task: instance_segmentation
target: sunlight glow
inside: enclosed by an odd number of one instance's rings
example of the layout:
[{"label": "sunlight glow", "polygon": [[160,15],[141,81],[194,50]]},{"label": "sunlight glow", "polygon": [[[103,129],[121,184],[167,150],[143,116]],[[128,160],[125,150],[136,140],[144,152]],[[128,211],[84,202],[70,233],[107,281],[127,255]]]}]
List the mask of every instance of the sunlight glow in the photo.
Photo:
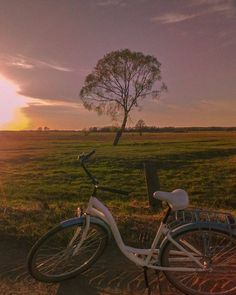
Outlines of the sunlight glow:
[{"label": "sunlight glow", "polygon": [[21,130],[26,129],[29,125],[29,119],[25,115],[22,110],[23,107],[27,107],[27,100],[24,96],[18,95],[20,88],[11,81],[6,79],[5,77],[0,74],[0,130]]}]

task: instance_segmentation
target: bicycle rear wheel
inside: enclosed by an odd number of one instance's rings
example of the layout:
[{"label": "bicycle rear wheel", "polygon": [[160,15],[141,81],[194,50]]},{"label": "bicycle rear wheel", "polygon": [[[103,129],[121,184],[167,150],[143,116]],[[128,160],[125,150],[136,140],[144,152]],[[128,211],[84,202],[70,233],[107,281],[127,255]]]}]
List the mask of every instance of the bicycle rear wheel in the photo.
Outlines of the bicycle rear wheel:
[{"label": "bicycle rear wheel", "polygon": [[85,239],[81,243],[81,238],[85,228],[85,221],[78,224],[71,224],[64,226],[61,224],[51,230],[39,240],[36,243],[31,250],[28,257],[28,269],[31,275],[37,280],[47,282],[55,282],[70,278],[79,274],[88,269],[100,256],[103,252],[106,246],[108,238],[106,230],[100,225],[91,222]]},{"label": "bicycle rear wheel", "polygon": [[[230,236],[228,232],[213,227],[210,228],[206,226],[193,228],[189,227],[182,231],[172,236],[179,244],[192,254],[199,259],[202,264],[206,266],[206,271],[200,272],[165,271],[166,278],[178,289],[182,291],[184,294],[195,295],[236,295],[236,238]],[[173,267],[198,268],[200,267],[186,255],[170,242],[168,241],[164,246],[161,258],[161,266]]]}]

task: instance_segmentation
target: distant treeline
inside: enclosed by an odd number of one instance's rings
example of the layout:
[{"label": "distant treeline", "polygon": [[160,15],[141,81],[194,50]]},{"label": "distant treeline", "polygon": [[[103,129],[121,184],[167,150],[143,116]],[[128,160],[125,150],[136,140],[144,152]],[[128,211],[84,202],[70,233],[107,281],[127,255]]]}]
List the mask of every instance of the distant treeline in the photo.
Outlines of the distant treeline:
[{"label": "distant treeline", "polygon": [[[141,128],[142,132],[152,132],[156,133],[163,132],[174,132],[179,133],[199,131],[236,131],[236,127],[163,127],[149,126],[145,126]],[[83,131],[94,132],[115,132],[120,128],[118,127],[110,126],[107,126],[103,127],[91,127]],[[130,127],[125,129],[125,132],[140,132],[140,128],[134,127]]]},{"label": "distant treeline", "polygon": [[[146,126],[143,126],[139,127],[131,127],[125,128],[125,132],[129,133],[130,132],[137,132],[141,134],[146,132],[147,133],[162,133],[167,132],[180,133],[204,131],[236,131],[236,127],[166,127]],[[87,134],[91,132],[117,132],[119,129],[119,127],[113,126],[105,126],[103,127],[91,127],[80,130],[76,130],[70,129],[72,130],[56,129],[51,129],[47,127],[41,127],[37,128],[37,131],[43,132],[47,131],[48,132],[52,131],[53,132],[61,132],[59,131],[68,132],[83,132]],[[27,131],[35,131],[33,130],[24,130]]]}]

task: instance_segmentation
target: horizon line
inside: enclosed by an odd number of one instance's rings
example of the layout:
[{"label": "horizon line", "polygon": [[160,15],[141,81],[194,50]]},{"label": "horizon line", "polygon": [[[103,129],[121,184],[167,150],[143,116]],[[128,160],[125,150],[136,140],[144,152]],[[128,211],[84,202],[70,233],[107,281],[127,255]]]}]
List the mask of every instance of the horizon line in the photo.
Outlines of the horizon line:
[{"label": "horizon line", "polygon": [[[0,129],[0,132],[53,132],[53,131],[57,132],[62,131],[67,132],[65,131],[72,132],[78,132],[89,131],[89,129],[97,128],[98,133],[100,129],[111,128],[118,129],[121,127],[111,126],[105,126],[99,127],[95,126],[91,126],[91,127],[80,129],[51,129],[49,128],[46,130],[45,131],[43,127],[42,130],[35,129],[15,130],[10,130]],[[155,126],[146,126],[145,125],[144,130],[149,128],[152,129],[152,128],[155,129],[236,129],[236,126],[165,126],[161,127]],[[126,130],[137,130],[139,129],[134,127],[136,126],[132,127],[128,127],[124,129]],[[95,130],[90,130],[95,132],[97,131]]]}]

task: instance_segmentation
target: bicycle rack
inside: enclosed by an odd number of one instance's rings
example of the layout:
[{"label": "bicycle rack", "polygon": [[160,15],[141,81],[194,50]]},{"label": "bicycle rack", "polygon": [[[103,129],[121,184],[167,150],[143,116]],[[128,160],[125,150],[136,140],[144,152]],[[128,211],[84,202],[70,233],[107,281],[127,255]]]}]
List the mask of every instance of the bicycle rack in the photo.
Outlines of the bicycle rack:
[{"label": "bicycle rack", "polygon": [[197,208],[188,208],[190,209],[181,210],[173,212],[172,213],[169,217],[167,222],[170,229],[173,229],[179,226],[190,223],[201,222],[212,224],[216,224],[222,226],[228,231],[231,236],[234,229],[236,230],[236,220],[233,216],[232,214],[225,212],[213,211],[205,210]]}]

